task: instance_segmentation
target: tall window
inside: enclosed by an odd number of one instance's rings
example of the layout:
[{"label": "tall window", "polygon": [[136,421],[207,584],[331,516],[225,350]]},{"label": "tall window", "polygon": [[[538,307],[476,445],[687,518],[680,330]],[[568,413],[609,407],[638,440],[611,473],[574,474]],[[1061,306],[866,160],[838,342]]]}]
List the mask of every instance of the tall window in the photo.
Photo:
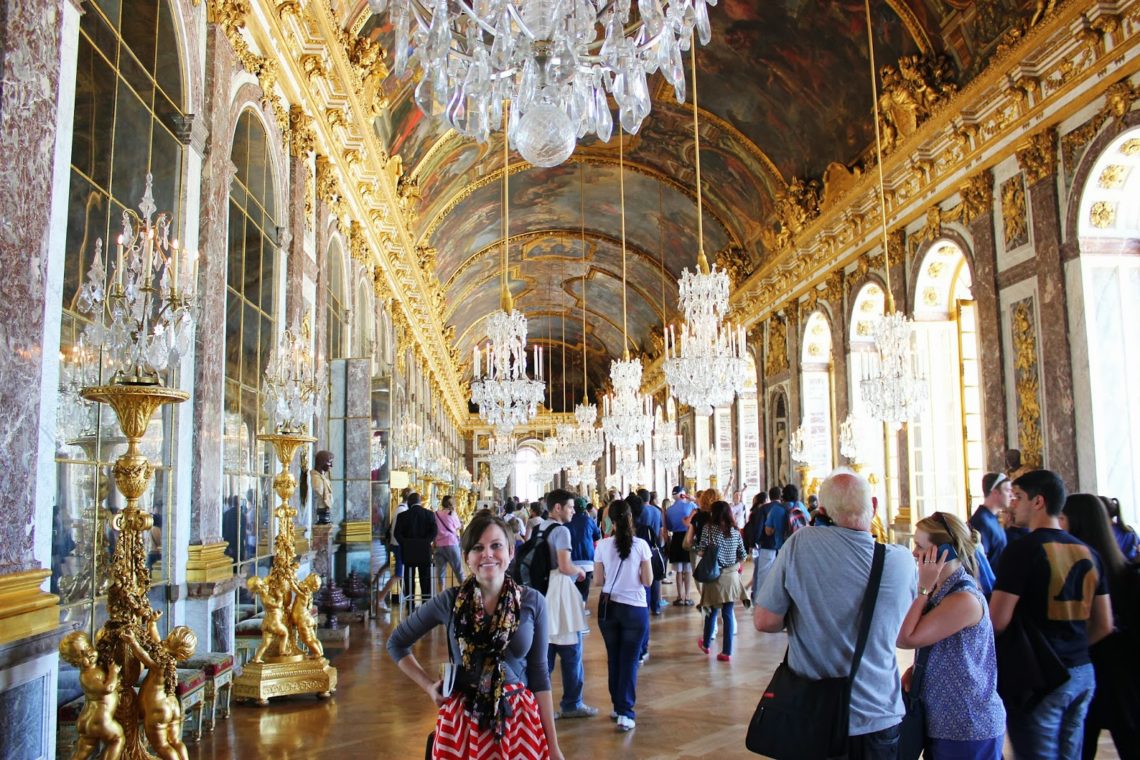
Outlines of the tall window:
[{"label": "tall window", "polygon": [[886,464],[889,447],[894,447],[895,436],[886,434],[882,423],[871,418],[862,394],[861,381],[876,367],[875,347],[872,335],[873,320],[885,313],[885,291],[876,283],[870,282],[863,285],[856,294],[849,321],[850,329],[849,337],[850,353],[848,358],[849,386],[848,396],[850,413],[855,423],[856,464],[873,484],[873,492],[886,507],[883,517],[885,523],[891,522],[897,502],[895,487],[891,489],[891,498],[887,499],[887,479]]},{"label": "tall window", "polygon": [[[173,213],[175,234],[184,227],[182,175],[184,149],[175,135],[183,119],[182,64],[167,1],[133,3],[126,11],[118,0],[104,0],[86,5],[80,20],[61,324],[61,393],[57,435],[57,490],[53,532],[51,589],[61,595],[64,619],[91,629],[93,601],[104,597],[109,579],[107,568],[117,537],[108,518],[125,504],[113,485],[109,468],[126,444],[109,407],[95,410],[73,392],[86,381],[80,379],[80,367],[105,381],[98,356],[80,356],[76,347],[89,316],[78,311],[77,292],[91,265],[96,239],[103,239],[104,250],[120,235],[122,211],[139,207],[148,171],[154,176],[153,193],[158,209]],[[163,549],[170,544],[174,427],[173,407],[165,407],[155,415],[143,441],[143,453],[158,464],[153,485],[140,506],[154,514],[156,527],[145,536],[153,580],[159,584],[169,571]],[[151,600],[156,609],[165,609],[165,601],[156,592]]]},{"label": "tall window", "polygon": [[223,535],[242,578],[257,573],[257,564],[267,565],[272,546],[272,510],[275,505],[271,486],[276,462],[271,448],[255,440],[258,433],[266,432],[261,395],[264,371],[274,346],[276,333],[278,244],[275,238],[277,224],[272,165],[264,127],[252,111],[247,110],[240,115],[230,158],[238,169],[232,185],[229,204],[226,316],[223,519]]},{"label": "tall window", "polygon": [[832,346],[830,324],[822,311],[814,311],[806,322],[801,360],[802,376],[802,424],[805,437],[806,464],[810,467],[809,480],[824,477],[833,469],[832,444],[834,425],[832,415],[831,373],[832,369]]}]

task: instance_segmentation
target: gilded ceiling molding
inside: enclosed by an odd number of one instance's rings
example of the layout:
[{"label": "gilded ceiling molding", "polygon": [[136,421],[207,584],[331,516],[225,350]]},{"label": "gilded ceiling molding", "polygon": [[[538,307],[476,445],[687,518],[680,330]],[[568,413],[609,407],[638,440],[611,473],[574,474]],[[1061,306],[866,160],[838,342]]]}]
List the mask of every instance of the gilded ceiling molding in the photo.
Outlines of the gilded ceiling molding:
[{"label": "gilded ceiling molding", "polygon": [[303,107],[298,104],[294,104],[289,106],[289,146],[291,154],[298,158],[305,159],[315,150],[315,137],[312,127],[312,119],[304,113]]},{"label": "gilded ceiling molding", "polygon": [[1133,104],[1140,95],[1127,77],[1126,78],[1111,85],[1105,92],[1105,104],[1096,115],[1076,129],[1066,134],[1061,140],[1062,161],[1067,174],[1072,174],[1084,149],[1096,136],[1107,121],[1111,119],[1123,119],[1131,110]]},{"label": "gilded ceiling molding", "polygon": [[1016,152],[1017,162],[1026,177],[1027,182],[1031,187],[1043,179],[1053,176],[1057,168],[1057,132],[1055,128],[1049,127],[1029,137]]},{"label": "gilded ceiling molding", "polygon": [[[890,225],[897,228],[923,216],[931,203],[940,203],[960,189],[961,180],[954,179],[967,169],[986,170],[1018,151],[1025,123],[1056,123],[1077,112],[1109,86],[1098,82],[1118,80],[1140,68],[1140,57],[1128,54],[1140,45],[1140,1],[1127,0],[1119,10],[1118,30],[1105,34],[1101,47],[1090,47],[1070,32],[1073,24],[1094,23],[1102,14],[1099,6],[1069,1],[992,58],[991,64],[913,134],[899,150],[883,159]],[[747,317],[745,325],[760,319],[824,279],[829,271],[846,265],[877,245],[877,172],[864,172],[840,204],[824,209],[818,218],[808,223],[790,248],[770,257],[732,297],[733,303]],[[1020,104],[1009,91],[1008,81],[1020,79],[1022,57],[1048,62],[1035,72],[1038,87]],[[929,163],[916,171],[916,160]]]},{"label": "gilded ceiling molding", "polygon": [[940,54],[931,54],[901,56],[896,65],[888,64],[880,67],[879,72],[882,81],[879,98],[879,117],[882,149],[884,153],[892,153],[900,143],[915,133],[920,125],[928,120],[948,103],[958,91],[956,67],[950,58]]},{"label": "gilded ceiling molding", "polygon": [[[419,237],[420,242],[429,242],[439,226],[454,210],[463,201],[478,190],[489,185],[502,182],[503,169],[498,168],[465,185],[450,197],[447,202],[432,218]],[[695,205],[697,200],[694,187],[687,185],[647,165],[633,162],[626,158],[624,168],[666,184],[689,198]],[[618,166],[620,161],[615,157],[578,151],[566,162],[605,166]],[[741,246],[730,225],[724,223],[724,212],[711,207],[707,192],[705,196],[705,212],[714,218],[724,231],[731,244]],[[508,164],[508,177],[539,168],[523,161]]]}]

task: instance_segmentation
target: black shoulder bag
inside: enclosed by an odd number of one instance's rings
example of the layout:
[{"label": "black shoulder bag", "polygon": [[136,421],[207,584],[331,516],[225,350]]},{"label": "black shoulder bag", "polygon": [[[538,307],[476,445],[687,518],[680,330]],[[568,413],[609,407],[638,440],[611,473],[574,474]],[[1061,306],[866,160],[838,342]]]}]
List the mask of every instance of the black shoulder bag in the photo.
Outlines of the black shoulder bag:
[{"label": "black shoulder bag", "polygon": [[693,571],[693,578],[700,583],[714,583],[718,581],[722,569],[719,562],[719,551],[715,540],[715,536],[710,530],[710,540]]},{"label": "black shoulder bag", "polygon": [[862,602],[860,629],[849,675],[840,677],[812,679],[796,674],[789,666],[787,653],[764,692],[749,725],[746,741],[748,751],[778,759],[813,760],[846,755],[848,742],[850,694],[867,641],[882,576],[885,558],[885,545],[875,544],[869,582]]}]

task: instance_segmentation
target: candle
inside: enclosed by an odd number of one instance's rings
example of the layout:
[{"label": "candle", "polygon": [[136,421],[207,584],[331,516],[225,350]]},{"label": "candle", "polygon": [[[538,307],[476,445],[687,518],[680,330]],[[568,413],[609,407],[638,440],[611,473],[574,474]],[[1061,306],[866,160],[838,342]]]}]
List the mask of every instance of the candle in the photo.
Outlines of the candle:
[{"label": "candle", "polygon": [[172,292],[176,294],[179,289],[179,256],[180,254],[178,241],[176,237],[172,242],[172,251],[168,260],[172,265],[172,280],[170,284]]},{"label": "candle", "polygon": [[478,345],[476,344],[473,350],[473,376],[477,379],[480,375],[480,353]]},{"label": "candle", "polygon": [[119,286],[122,286],[123,282],[124,259],[123,236],[119,234],[117,241],[117,251],[115,277],[114,280]]}]

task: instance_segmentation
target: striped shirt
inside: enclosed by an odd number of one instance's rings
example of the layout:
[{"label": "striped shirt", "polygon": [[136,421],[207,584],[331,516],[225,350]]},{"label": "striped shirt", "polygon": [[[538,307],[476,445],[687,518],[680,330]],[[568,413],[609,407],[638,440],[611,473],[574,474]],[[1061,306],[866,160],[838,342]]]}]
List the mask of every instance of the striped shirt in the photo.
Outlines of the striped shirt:
[{"label": "striped shirt", "polygon": [[725,536],[723,530],[710,524],[702,527],[699,540],[693,547],[696,552],[701,553],[711,544],[715,545],[717,553],[719,565],[723,568],[743,561],[745,554],[742,537],[739,531],[735,528],[731,528],[729,535]]}]

